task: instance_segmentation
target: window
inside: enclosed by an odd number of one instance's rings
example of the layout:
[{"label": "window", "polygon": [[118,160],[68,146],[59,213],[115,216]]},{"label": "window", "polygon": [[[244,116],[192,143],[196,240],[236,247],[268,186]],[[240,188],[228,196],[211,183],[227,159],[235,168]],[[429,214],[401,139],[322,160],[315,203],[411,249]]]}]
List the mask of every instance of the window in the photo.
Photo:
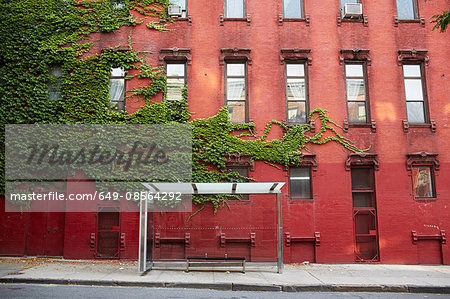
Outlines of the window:
[{"label": "window", "polygon": [[244,18],[245,14],[245,0],[224,0],[225,2],[225,18]]},{"label": "window", "polygon": [[231,62],[233,63],[227,62],[225,67],[226,71],[226,87],[226,105],[228,105],[228,109],[230,116],[230,120],[234,123],[242,123],[248,121],[247,114],[247,67],[245,62]]},{"label": "window", "polygon": [[302,18],[304,17],[303,10],[303,0],[283,0],[283,14],[284,18]]},{"label": "window", "polygon": [[379,261],[378,252],[377,221],[377,213],[375,199],[375,195],[374,172],[373,167],[352,167],[351,170],[352,195],[353,207],[353,214],[355,241],[355,261]]},{"label": "window", "polygon": [[366,75],[365,63],[346,63],[345,66],[346,88],[347,105],[348,119],[349,123],[367,123],[368,119],[368,102],[366,82]]},{"label": "window", "polygon": [[308,109],[307,104],[306,79],[306,69],[305,64],[301,63],[286,63],[286,88],[287,110],[287,119],[289,123],[306,123],[307,119],[307,113]]},{"label": "window", "polygon": [[414,198],[435,198],[435,191],[434,174],[432,166],[422,165],[424,166],[412,166],[412,170],[413,190]]},{"label": "window", "polygon": [[60,66],[55,66],[51,68],[50,69],[50,78],[48,84],[48,99],[54,101],[60,100],[62,99],[61,88],[62,70]]},{"label": "window", "polygon": [[[237,166],[228,166],[227,168],[228,172],[235,172],[239,174],[241,176],[247,178],[249,177],[248,168],[249,167]],[[248,179],[238,178],[237,178],[232,181],[234,182],[248,182]],[[241,197],[242,200],[249,200],[249,194],[245,194],[241,195]],[[233,197],[228,198],[231,200],[237,200],[235,199],[237,198]]]},{"label": "window", "polygon": [[166,66],[167,77],[166,86],[166,98],[169,100],[183,100],[182,95],[186,82],[186,63],[167,63]]},{"label": "window", "polygon": [[359,0],[340,0],[340,4],[341,16],[344,17],[344,12],[345,4],[359,4],[362,2]]},{"label": "window", "polygon": [[111,70],[110,82],[109,91],[110,105],[110,110],[118,111],[122,111],[125,107],[125,70],[121,67],[112,67]]},{"label": "window", "polygon": [[124,0],[113,0],[112,5],[113,10],[117,13],[117,15],[121,17],[125,17],[129,16],[129,4]]},{"label": "window", "polygon": [[290,199],[313,199],[312,192],[311,167],[294,167],[290,169]]},{"label": "window", "polygon": [[407,118],[409,123],[426,123],[428,120],[426,100],[425,93],[425,84],[424,77],[422,73],[422,64],[404,64],[403,67],[404,85],[406,102]]},{"label": "window", "polygon": [[187,0],[170,0],[171,5],[173,5],[180,6],[182,11],[182,15],[181,16],[182,18],[186,18],[187,16]]},{"label": "window", "polygon": [[417,19],[418,17],[417,1],[415,0],[396,0],[397,6],[397,10],[398,18],[401,20],[406,20]]}]

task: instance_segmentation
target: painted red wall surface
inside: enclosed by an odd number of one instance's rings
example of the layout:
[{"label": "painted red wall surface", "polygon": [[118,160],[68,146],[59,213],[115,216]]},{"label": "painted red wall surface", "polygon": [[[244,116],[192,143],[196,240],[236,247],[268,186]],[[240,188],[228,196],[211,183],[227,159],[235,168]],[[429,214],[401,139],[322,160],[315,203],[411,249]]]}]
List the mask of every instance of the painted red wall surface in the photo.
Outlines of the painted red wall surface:
[{"label": "painted red wall surface", "polygon": [[[446,244],[441,245],[442,252],[432,243],[412,243],[411,230],[423,235],[439,234],[441,230],[450,231],[450,138],[449,127],[450,105],[448,101],[450,90],[449,78],[450,44],[449,33],[434,32],[428,20],[435,14],[449,8],[447,0],[419,1],[419,15],[425,17],[425,26],[418,23],[401,23],[394,27],[393,16],[397,15],[395,0],[363,1],[363,13],[368,16],[368,27],[362,23],[344,22],[338,27],[336,16],[339,12],[339,1],[330,1],[326,4],[305,0],[305,11],[311,22],[278,22],[278,14],[282,13],[281,1],[263,0],[257,1],[247,0],[247,13],[251,15],[250,27],[246,21],[225,21],[221,27],[218,16],[224,12],[222,2],[213,4],[208,1],[189,1],[188,14],[192,15],[192,25],[187,21],[176,21],[168,27],[175,30],[163,33],[149,30],[143,24],[133,28],[131,39],[135,50],[152,51],[153,64],[157,64],[160,48],[190,48],[193,63],[187,66],[187,83],[189,90],[188,108],[199,118],[215,115],[224,104],[224,68],[219,62],[220,48],[251,48],[252,64],[248,66],[249,116],[260,133],[269,120],[286,120],[284,65],[280,63],[280,48],[311,48],[312,65],[308,66],[309,99],[310,109],[321,108],[328,110],[331,118],[339,125],[347,118],[345,94],[344,66],[339,64],[339,49],[370,49],[371,65],[367,67],[368,85],[371,119],[376,120],[376,133],[369,128],[350,128],[344,136],[354,141],[359,148],[371,147],[369,152],[378,154],[379,168],[375,175],[380,261],[384,263],[414,264],[433,262],[433,258],[426,259],[428,249],[430,255],[442,254],[442,263],[450,265],[450,247]],[[351,177],[344,167],[349,153],[335,144],[311,145],[310,151],[316,154],[317,170],[313,172],[313,200],[289,200],[289,173],[258,161],[249,175],[259,181],[287,182],[283,190],[283,230],[296,237],[313,237],[315,232],[320,232],[320,246],[284,246],[284,262],[297,262],[314,257],[317,263],[350,263],[355,261]],[[230,208],[220,209],[215,216],[212,209],[208,207],[187,222],[189,213],[180,214],[170,213],[153,215],[154,233],[159,233],[162,238],[182,238],[186,232],[191,234],[190,247],[163,244],[154,251],[155,258],[177,258],[181,249],[184,255],[224,255],[228,250],[231,254],[250,255],[252,261],[276,261],[276,220],[274,195],[250,195],[250,202],[230,202]],[[406,116],[402,69],[397,63],[398,49],[428,49],[429,64],[425,68],[426,87],[430,119],[436,121],[436,133],[428,128],[411,128],[407,134],[402,130],[402,122]],[[413,200],[411,172],[406,169],[407,153],[422,152],[438,153],[441,169],[435,172],[437,199],[430,201],[417,201]],[[96,213],[65,213],[64,258],[95,258],[95,253],[90,246],[90,235],[96,230]],[[0,220],[0,254],[24,255],[27,213],[4,213],[2,201]],[[120,259],[136,259],[138,252],[138,213],[121,213],[121,233],[126,233],[126,245],[120,252]],[[127,41],[130,30],[125,28],[118,33],[99,34],[92,39],[96,42],[92,52]],[[230,237],[247,237],[253,232],[256,236],[255,246],[220,247],[220,233]],[[142,104],[130,98],[127,102],[128,113],[138,110]],[[126,83],[129,90],[143,83],[136,79]],[[281,137],[281,130],[272,132],[271,137]]]}]

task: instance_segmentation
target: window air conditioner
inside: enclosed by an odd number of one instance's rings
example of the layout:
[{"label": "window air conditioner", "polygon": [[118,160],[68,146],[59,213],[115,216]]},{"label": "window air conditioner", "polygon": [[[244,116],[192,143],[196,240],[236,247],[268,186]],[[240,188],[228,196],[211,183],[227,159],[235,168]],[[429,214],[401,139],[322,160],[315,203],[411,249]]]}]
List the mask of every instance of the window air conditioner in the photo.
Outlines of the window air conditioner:
[{"label": "window air conditioner", "polygon": [[345,18],[360,17],[362,14],[362,4],[360,3],[346,3],[344,7],[344,12],[343,17]]},{"label": "window air conditioner", "polygon": [[182,7],[177,5],[170,5],[168,8],[168,15],[171,16],[182,16]]}]

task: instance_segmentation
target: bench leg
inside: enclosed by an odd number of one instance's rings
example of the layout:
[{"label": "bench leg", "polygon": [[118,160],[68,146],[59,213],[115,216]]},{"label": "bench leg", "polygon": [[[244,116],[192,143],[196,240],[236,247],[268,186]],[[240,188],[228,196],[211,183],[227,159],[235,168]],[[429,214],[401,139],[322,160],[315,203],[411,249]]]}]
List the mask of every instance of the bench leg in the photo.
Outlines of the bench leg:
[{"label": "bench leg", "polygon": [[245,273],[245,272],[246,268],[245,270],[246,266],[246,262],[247,261],[243,260],[243,273]]},{"label": "bench leg", "polygon": [[187,260],[186,263],[186,272],[189,272],[189,260]]}]

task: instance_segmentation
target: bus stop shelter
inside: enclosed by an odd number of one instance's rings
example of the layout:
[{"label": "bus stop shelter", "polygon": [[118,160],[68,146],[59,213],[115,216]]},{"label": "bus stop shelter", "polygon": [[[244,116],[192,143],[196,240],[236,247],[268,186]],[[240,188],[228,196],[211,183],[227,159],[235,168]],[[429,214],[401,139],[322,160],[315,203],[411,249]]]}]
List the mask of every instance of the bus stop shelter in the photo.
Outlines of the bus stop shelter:
[{"label": "bus stop shelter", "polygon": [[[283,255],[282,238],[283,234],[282,217],[282,194],[281,189],[285,183],[281,182],[262,182],[240,183],[168,183],[150,182],[141,184],[148,189],[148,192],[155,193],[169,193],[169,192],[194,195],[199,194],[207,194],[211,195],[218,194],[276,194],[277,232],[277,272],[282,274],[283,268]],[[138,265],[140,273],[151,269],[153,265],[153,261],[147,255],[148,237],[147,233],[148,215],[148,207],[147,198],[142,198],[140,206],[139,239],[139,256]]]}]

